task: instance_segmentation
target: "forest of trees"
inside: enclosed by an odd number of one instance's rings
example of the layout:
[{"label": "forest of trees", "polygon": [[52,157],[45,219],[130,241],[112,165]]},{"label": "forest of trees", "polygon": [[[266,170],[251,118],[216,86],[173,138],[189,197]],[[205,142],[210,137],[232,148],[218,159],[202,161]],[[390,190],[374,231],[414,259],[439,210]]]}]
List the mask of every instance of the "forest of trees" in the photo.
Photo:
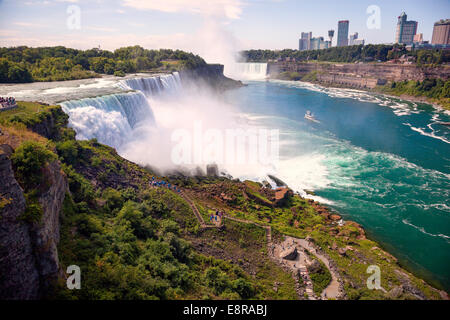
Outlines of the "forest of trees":
[{"label": "forest of trees", "polygon": [[371,45],[365,45],[338,47],[333,47],[328,49],[303,51],[288,49],[278,51],[268,50],[249,50],[241,52],[241,55],[245,61],[252,62],[266,62],[270,60],[289,58],[301,61],[306,61],[313,60],[318,61],[341,62],[345,63],[360,62],[366,62],[379,61],[383,62],[401,57],[402,55],[415,56],[417,64],[421,65],[430,64],[438,64],[450,62],[450,50],[418,50],[408,51],[404,45]]},{"label": "forest of trees", "polygon": [[382,87],[380,89],[382,92],[396,95],[402,95],[404,94],[412,96],[421,96],[429,98],[433,101],[437,102],[443,107],[450,110],[450,80],[436,79],[426,79],[423,81],[418,81],[410,80],[397,82],[393,82]]},{"label": "forest of trees", "polygon": [[19,47],[0,48],[0,83],[17,83],[39,81],[57,81],[79,79],[95,77],[99,74],[112,74],[122,76],[128,73],[158,69],[173,71],[185,68],[190,69],[207,64],[202,58],[193,54],[178,50],[163,49],[157,50],[148,50],[138,46],[126,47],[118,49],[113,52],[99,49],[80,50],[68,48],[62,46],[33,48],[23,46]]}]

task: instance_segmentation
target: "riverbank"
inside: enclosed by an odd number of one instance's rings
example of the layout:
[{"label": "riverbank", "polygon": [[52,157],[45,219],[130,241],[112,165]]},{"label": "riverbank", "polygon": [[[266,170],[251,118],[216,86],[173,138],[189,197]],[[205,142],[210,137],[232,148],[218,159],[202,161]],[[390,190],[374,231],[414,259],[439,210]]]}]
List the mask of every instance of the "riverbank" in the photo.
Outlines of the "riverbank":
[{"label": "riverbank", "polygon": [[446,101],[449,100],[444,98],[442,102],[436,99],[432,99],[427,97],[421,96],[414,96],[405,94],[401,94],[397,95],[391,92],[386,92],[382,86],[377,86],[373,88],[363,87],[355,87],[351,85],[347,85],[340,83],[330,83],[307,79],[309,77],[305,77],[300,80],[295,80],[281,79],[274,77],[269,79],[280,80],[296,82],[302,82],[309,83],[321,86],[320,87],[358,90],[370,93],[379,94],[389,98],[404,100],[416,103],[427,104],[433,106],[436,110],[441,111],[450,111],[450,102]]}]

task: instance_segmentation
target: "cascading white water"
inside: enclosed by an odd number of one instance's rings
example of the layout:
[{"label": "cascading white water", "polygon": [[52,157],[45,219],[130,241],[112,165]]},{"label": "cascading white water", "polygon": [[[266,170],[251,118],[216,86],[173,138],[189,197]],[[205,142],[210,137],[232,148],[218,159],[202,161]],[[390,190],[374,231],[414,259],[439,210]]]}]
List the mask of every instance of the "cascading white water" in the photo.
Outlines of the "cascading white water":
[{"label": "cascading white water", "polygon": [[225,70],[226,75],[236,79],[243,80],[263,80],[267,78],[267,63],[234,63],[236,64],[226,65]]},{"label": "cascading white water", "polygon": [[142,78],[136,78],[121,80],[118,85],[122,88],[126,90],[136,90],[142,92],[147,97],[153,97],[159,95],[163,93],[172,94],[176,92],[182,90],[180,74],[176,72],[171,74]]},{"label": "cascading white water", "polygon": [[78,139],[87,139],[96,138],[101,142],[117,148],[126,140],[133,129],[141,122],[145,121],[147,124],[154,125],[155,121],[152,110],[144,94],[140,92],[129,92],[131,93],[116,94],[84,99],[68,101],[61,103],[62,108],[69,116],[69,125],[75,129]]}]

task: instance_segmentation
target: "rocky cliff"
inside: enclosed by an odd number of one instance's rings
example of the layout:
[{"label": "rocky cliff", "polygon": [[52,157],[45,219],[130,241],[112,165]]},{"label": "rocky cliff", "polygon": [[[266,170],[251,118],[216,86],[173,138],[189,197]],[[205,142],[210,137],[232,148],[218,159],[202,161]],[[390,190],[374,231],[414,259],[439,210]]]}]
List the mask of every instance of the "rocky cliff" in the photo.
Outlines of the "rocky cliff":
[{"label": "rocky cliff", "polygon": [[234,80],[224,76],[224,66],[219,64],[208,64],[208,65],[194,69],[190,70],[184,70],[180,72],[180,76],[183,81],[195,82],[209,86],[216,90],[224,90],[236,88],[243,86],[242,82]]},{"label": "rocky cliff", "polygon": [[0,209],[0,299],[37,299],[45,295],[49,285],[57,278],[59,267],[57,247],[59,240],[59,221],[62,205],[68,186],[67,179],[60,166],[59,162],[55,161],[47,165],[43,170],[48,187],[38,195],[38,201],[42,207],[43,214],[39,222],[28,222],[22,218],[27,206],[23,190],[15,178],[10,158],[13,151],[8,145],[1,145],[0,151]]},{"label": "rocky cliff", "polygon": [[328,63],[315,63],[288,61],[268,63],[268,75],[273,78],[277,78],[280,73],[287,72],[297,72],[300,76],[304,76],[308,74],[315,73],[317,81],[332,84],[337,84],[360,88],[373,88],[378,85],[393,81],[415,80],[422,81],[427,78],[440,78],[445,80],[450,78],[450,67],[445,66],[435,67],[420,67],[416,65],[395,64],[387,63],[370,63],[350,64]]}]

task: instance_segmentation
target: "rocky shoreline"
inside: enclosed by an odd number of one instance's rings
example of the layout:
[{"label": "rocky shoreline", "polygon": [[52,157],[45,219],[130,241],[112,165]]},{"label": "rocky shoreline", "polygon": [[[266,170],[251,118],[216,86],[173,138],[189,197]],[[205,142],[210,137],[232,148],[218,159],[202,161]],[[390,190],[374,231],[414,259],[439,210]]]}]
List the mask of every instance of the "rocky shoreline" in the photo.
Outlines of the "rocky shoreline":
[{"label": "rocky shoreline", "polygon": [[292,80],[278,79],[276,76],[270,79],[276,80],[280,80],[298,82],[302,82],[314,84],[326,88],[330,88],[349,89],[362,91],[375,94],[381,95],[388,98],[398,99],[416,103],[428,104],[438,111],[450,112],[450,110],[443,105],[427,97],[419,96],[413,96],[404,94],[398,95],[389,94],[379,90],[377,90],[377,87],[372,88],[364,87],[357,87],[340,83],[331,83],[319,81],[296,80]]}]

